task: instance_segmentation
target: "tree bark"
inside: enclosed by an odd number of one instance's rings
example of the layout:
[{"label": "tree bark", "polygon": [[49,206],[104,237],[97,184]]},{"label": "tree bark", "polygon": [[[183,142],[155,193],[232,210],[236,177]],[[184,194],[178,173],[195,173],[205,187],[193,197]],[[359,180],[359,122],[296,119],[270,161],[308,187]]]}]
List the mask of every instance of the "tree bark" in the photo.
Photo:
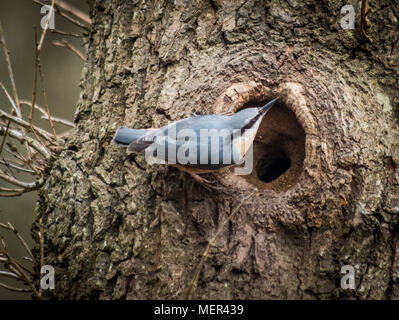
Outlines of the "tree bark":
[{"label": "tree bark", "polygon": [[[224,226],[207,256],[191,295],[198,299],[307,299],[322,298],[399,299],[399,44],[399,2],[390,0],[370,1],[370,28],[367,32],[372,41],[362,40],[358,24],[355,30],[343,30],[340,25],[342,1],[225,1],[221,0],[175,1],[94,1],[91,14],[93,22],[87,57],[82,76],[82,90],[75,116],[76,127],[65,143],[65,148],[51,165],[47,181],[40,194],[36,220],[42,217],[46,231],[45,245],[46,263],[55,267],[56,276],[55,289],[48,294],[53,298],[148,299],[186,298],[207,243]],[[117,127],[121,125],[137,128],[158,127],[191,115],[234,111],[278,97],[279,102],[264,119],[254,146],[254,169],[250,176],[238,176],[229,168],[208,176],[223,186],[221,192],[209,192],[188,175],[171,167],[156,165],[142,170],[128,158],[125,150],[114,147],[111,141]],[[353,266],[355,273],[355,289],[341,289],[341,267],[345,265]],[[224,223],[243,198],[252,195],[229,221]],[[360,21],[360,4],[355,3],[356,23]],[[136,160],[145,167],[144,158]]]}]

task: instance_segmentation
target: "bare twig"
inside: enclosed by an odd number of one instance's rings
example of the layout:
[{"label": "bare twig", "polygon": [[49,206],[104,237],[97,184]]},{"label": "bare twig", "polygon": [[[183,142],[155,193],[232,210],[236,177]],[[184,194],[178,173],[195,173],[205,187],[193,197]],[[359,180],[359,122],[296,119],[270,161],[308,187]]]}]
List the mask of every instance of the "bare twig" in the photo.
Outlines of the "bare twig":
[{"label": "bare twig", "polygon": [[[73,128],[75,127],[74,123],[65,119],[64,119],[57,117],[52,116],[53,123],[54,122],[59,123],[69,127]],[[41,116],[42,119],[48,120],[48,116],[46,115]]]},{"label": "bare twig", "polygon": [[24,165],[28,165],[31,169],[35,171],[35,173],[37,176],[41,176],[40,170],[36,168],[36,165],[30,160],[34,159],[34,155],[35,156],[33,153],[31,159],[26,159],[11,142],[10,140],[9,142],[7,142],[8,147],[11,149],[12,153],[12,155],[18,159],[22,159],[21,160]]},{"label": "bare twig", "polygon": [[56,0],[56,5],[60,8],[66,12],[71,14],[75,16],[89,25],[92,23],[90,17],[85,13],[66,2],[61,0]]},{"label": "bare twig", "polygon": [[[37,84],[38,65],[39,61],[39,52],[36,48],[35,53],[34,73],[34,80],[33,85],[32,98],[30,111],[29,118],[29,123],[32,125],[33,120],[34,108],[36,100]],[[37,34],[36,27],[34,27],[35,41],[35,47],[38,48],[37,39]]]},{"label": "bare twig", "polygon": [[0,186],[0,191],[5,192],[21,192],[22,190],[22,193],[24,189],[9,188],[1,187]]},{"label": "bare twig", "polygon": [[6,139],[7,138],[10,125],[10,121],[8,121],[6,126],[6,130],[4,132],[2,141],[0,145],[0,156],[3,150]]},{"label": "bare twig", "polygon": [[[21,164],[24,164],[25,162],[22,157],[21,157],[17,154],[16,154],[11,150],[5,147],[4,146],[4,150],[17,159],[21,161]],[[7,143],[10,144],[10,142]]]},{"label": "bare twig", "polygon": [[[6,89],[2,83],[1,81],[0,84],[0,85],[5,93],[10,102],[14,109],[13,109],[20,118],[22,118],[22,115],[18,108],[16,106],[14,102]],[[7,138],[8,132],[10,125],[10,121],[8,121],[6,125],[6,130],[1,143],[0,148],[0,154],[1,154],[6,140]],[[1,29],[1,25],[0,26]],[[0,23],[1,24],[1,21]]]},{"label": "bare twig", "polygon": [[10,231],[12,231],[16,236],[24,247],[28,253],[28,254],[33,261],[35,261],[35,260],[29,247],[26,242],[15,228],[10,222],[7,222],[7,225],[2,223],[0,223],[0,227],[2,227],[9,230]]},{"label": "bare twig", "polygon": [[[85,25],[79,21],[71,17],[62,11],[58,5],[55,5],[55,12],[70,22],[87,31],[90,29]],[[33,0],[33,2],[41,6],[45,5],[44,3],[38,0]]]},{"label": "bare twig", "polygon": [[47,115],[49,120],[50,126],[52,130],[53,135],[55,140],[57,140],[57,136],[56,133],[52,119],[47,101],[47,95],[45,89],[44,80],[44,76],[41,67],[40,60],[38,65],[39,69],[39,72],[41,80],[42,85],[42,89],[44,101],[45,106]]},{"label": "bare twig", "polygon": [[69,36],[77,38],[83,38],[87,36],[87,35],[83,33],[83,34],[74,33],[62,31],[63,30],[54,29],[50,29],[52,33],[61,34],[59,35],[65,36]]},{"label": "bare twig", "polygon": [[[47,28],[48,28],[48,24],[50,20],[50,16],[46,21],[46,25],[42,33],[41,39],[38,45],[37,40],[37,32],[36,27],[34,27],[35,33],[34,31],[35,37],[35,48],[36,46],[35,54],[34,75],[34,79],[32,96],[32,100],[29,117],[29,121],[31,128],[32,132],[35,134],[36,138],[40,141],[40,138],[38,137],[36,132],[33,126],[33,116],[35,108],[35,104],[37,91],[37,77],[38,71],[40,68],[40,58],[39,58],[41,47],[43,43]],[[54,0],[52,0],[51,14],[53,14],[54,4]],[[31,159],[31,154],[29,149],[28,156],[28,158]],[[53,130],[54,127],[53,127],[51,119],[50,120],[50,124]],[[56,141],[56,135],[54,135],[55,139]],[[45,98],[46,100],[46,95]]]},{"label": "bare twig", "polygon": [[17,192],[13,193],[0,193],[0,197],[17,197],[23,194],[25,192]]},{"label": "bare twig", "polygon": [[40,52],[43,44],[44,42],[44,40],[52,15],[54,15],[54,8],[55,0],[52,0],[51,5],[50,11],[49,12],[48,17],[46,21],[45,26],[43,29],[43,30],[39,43],[36,48],[37,54],[38,56]]},{"label": "bare twig", "polygon": [[9,54],[9,50],[8,50],[4,34],[1,22],[0,20],[0,42],[2,46],[5,58],[7,63],[9,76],[13,90],[15,103],[17,108],[18,108],[19,113],[16,113],[21,116],[21,112],[18,95],[15,82],[13,71]]},{"label": "bare twig", "polygon": [[11,97],[7,90],[2,82],[0,82],[0,85],[3,90],[5,93],[13,108],[13,109],[16,113],[19,118],[22,118],[22,115],[20,109],[18,109],[18,108],[14,101]]},{"label": "bare twig", "polygon": [[17,272],[14,272],[21,276],[20,277],[21,281],[25,282],[23,283],[29,286],[33,294],[37,297],[39,296],[37,291],[34,285],[32,280],[29,276],[25,271],[23,266],[21,265],[10,256],[7,251],[4,240],[0,236],[0,241],[2,248],[1,252],[4,257],[7,258],[6,264],[13,267]]},{"label": "bare twig", "polygon": [[30,289],[18,288],[8,285],[4,284],[5,283],[0,282],[0,287],[6,288],[7,289],[11,291],[20,292],[31,292],[31,290]]},{"label": "bare twig", "polygon": [[76,55],[78,55],[81,60],[84,61],[85,61],[85,56],[74,46],[68,42],[64,39],[61,41],[52,41],[52,44],[55,46],[68,48],[73,51]]},{"label": "bare twig", "polygon": [[[2,164],[6,166],[8,166],[12,168],[18,170],[16,171],[24,172],[28,173],[35,174],[35,171],[21,167],[9,162],[4,160],[0,160],[0,164]],[[1,188],[0,187],[0,191],[3,191],[5,190],[1,190]]]},{"label": "bare twig", "polygon": [[[75,127],[74,123],[65,119],[59,118],[60,117],[51,116],[53,122],[59,123],[73,128]],[[35,109],[39,110],[42,114],[41,118],[47,120],[49,119],[47,113],[43,108],[36,104],[34,106]],[[31,106],[31,102],[26,100],[20,100],[21,106],[25,105],[30,107]]]},{"label": "bare twig", "polygon": [[[45,266],[44,265],[44,229],[43,222],[42,218],[39,219],[40,233],[40,240],[41,258],[41,267]],[[33,257],[32,258],[33,260]]]},{"label": "bare twig", "polygon": [[34,261],[29,257],[24,256],[23,258],[22,256],[22,259],[28,261],[32,263],[34,263]]},{"label": "bare twig", "polygon": [[[46,147],[41,144],[37,141],[25,135],[25,137],[20,131],[13,129],[9,129],[8,131],[8,135],[13,138],[21,142],[25,142],[34,149],[38,151],[45,159],[49,159],[51,158],[51,154],[47,149]],[[6,134],[5,133],[6,129],[4,126],[0,126],[0,135]]]},{"label": "bare twig", "polygon": [[0,168],[0,178],[9,183],[22,188],[27,191],[29,191],[37,189],[43,184],[42,180],[37,181],[33,182],[24,182],[17,179],[8,175],[2,170]]},{"label": "bare twig", "polygon": [[21,127],[28,128],[26,129],[31,129],[33,128],[36,132],[36,133],[46,140],[52,143],[53,139],[51,136],[51,134],[46,131],[27,122],[19,118],[13,116],[1,110],[0,111],[0,117],[3,118],[7,119],[17,124]]},{"label": "bare twig", "polygon": [[[40,237],[40,256],[41,258],[40,263],[41,269],[43,268],[44,264],[44,229],[43,222],[42,218],[39,219]],[[39,295],[41,298],[42,294],[42,289],[40,286],[39,291]]]},{"label": "bare twig", "polygon": [[[25,164],[26,163],[20,160],[20,159],[16,157],[16,159],[12,159],[3,157],[4,158],[2,158],[5,162],[14,164],[20,166],[24,166]],[[5,149],[6,151],[6,148]]]},{"label": "bare twig", "polygon": [[9,278],[19,279],[19,275],[18,275],[15,273],[7,271],[4,271],[0,270],[0,276],[11,277]]}]

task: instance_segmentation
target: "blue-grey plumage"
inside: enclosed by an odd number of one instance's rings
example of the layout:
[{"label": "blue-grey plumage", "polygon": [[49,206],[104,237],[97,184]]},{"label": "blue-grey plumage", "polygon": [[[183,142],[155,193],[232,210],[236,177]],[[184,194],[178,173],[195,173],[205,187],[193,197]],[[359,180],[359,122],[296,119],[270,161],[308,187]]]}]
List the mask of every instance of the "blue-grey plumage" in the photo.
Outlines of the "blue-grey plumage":
[{"label": "blue-grey plumage", "polygon": [[[180,120],[158,129],[131,129],[124,127],[119,127],[113,140],[117,145],[128,146],[128,152],[143,153],[151,150],[153,157],[166,163],[177,164],[207,170],[214,170],[235,164],[241,160],[245,155],[254,140],[256,133],[263,118],[275,102],[277,98],[260,108],[246,108],[232,115],[208,115],[191,117]],[[183,153],[188,150],[189,156]],[[206,133],[210,134],[205,138]]]},{"label": "blue-grey plumage", "polygon": [[114,143],[119,146],[127,146],[133,142],[155,130],[153,129],[133,129],[125,127],[122,126],[117,129],[115,136],[113,140]]}]

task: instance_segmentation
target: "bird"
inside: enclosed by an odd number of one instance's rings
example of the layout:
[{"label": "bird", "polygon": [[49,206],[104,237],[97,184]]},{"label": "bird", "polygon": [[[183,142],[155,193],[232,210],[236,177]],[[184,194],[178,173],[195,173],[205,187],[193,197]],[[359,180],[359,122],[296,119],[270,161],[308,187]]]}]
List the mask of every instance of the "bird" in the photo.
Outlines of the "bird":
[{"label": "bird", "polygon": [[214,172],[224,167],[236,165],[242,161],[253,142],[263,118],[278,98],[276,98],[261,107],[246,108],[230,115],[213,114],[207,115],[197,115],[172,122],[160,128],[136,129],[122,126],[117,128],[113,141],[114,145],[127,148],[127,153],[145,154],[147,163],[162,163],[173,166],[188,173],[198,182],[207,187],[212,187],[210,181],[199,176],[200,174]]}]

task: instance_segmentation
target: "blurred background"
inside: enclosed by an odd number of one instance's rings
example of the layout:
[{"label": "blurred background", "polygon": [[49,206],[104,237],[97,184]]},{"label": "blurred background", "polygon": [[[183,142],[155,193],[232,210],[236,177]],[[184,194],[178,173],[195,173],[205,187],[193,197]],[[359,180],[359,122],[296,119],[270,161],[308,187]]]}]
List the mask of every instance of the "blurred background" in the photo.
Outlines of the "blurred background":
[{"label": "blurred background", "polygon": [[[34,73],[35,45],[34,26],[37,27],[38,39],[42,32],[40,22],[44,15],[40,13],[41,6],[36,4],[31,0],[0,0],[0,18],[9,51],[19,98],[28,100],[32,99]],[[72,121],[80,90],[79,83],[83,61],[69,49],[52,46],[51,41],[65,39],[76,47],[81,53],[85,54],[84,42],[88,38],[76,38],[53,33],[48,31],[40,55],[40,59],[43,71],[48,103],[52,115]],[[5,223],[9,220],[24,238],[30,247],[34,246],[31,236],[30,228],[34,218],[34,209],[37,198],[37,192],[31,192],[18,197],[8,198],[0,197],[0,222]],[[14,257],[19,258],[27,255],[21,244],[16,240],[15,236],[0,228],[0,234],[5,240],[8,250]],[[75,33],[81,33],[84,31],[58,15],[55,15],[55,29]],[[0,56],[0,80],[11,94],[12,89],[3,52],[1,49]],[[30,294],[13,292],[0,287],[0,299],[31,299]],[[86,1],[80,0],[63,0],[84,12],[88,12]],[[11,105],[1,89],[0,94],[0,109],[10,113]],[[41,119],[36,111],[35,124],[50,131],[47,121]],[[43,106],[43,96],[39,80],[36,100],[38,104]],[[64,126],[56,126],[57,134],[69,129]],[[5,277],[0,277],[0,282],[14,284],[15,282],[8,282]],[[25,115],[29,112],[29,108],[25,108]],[[41,1],[49,5],[51,1]],[[27,261],[24,265],[29,266]],[[0,186],[4,186],[0,181]]]}]

